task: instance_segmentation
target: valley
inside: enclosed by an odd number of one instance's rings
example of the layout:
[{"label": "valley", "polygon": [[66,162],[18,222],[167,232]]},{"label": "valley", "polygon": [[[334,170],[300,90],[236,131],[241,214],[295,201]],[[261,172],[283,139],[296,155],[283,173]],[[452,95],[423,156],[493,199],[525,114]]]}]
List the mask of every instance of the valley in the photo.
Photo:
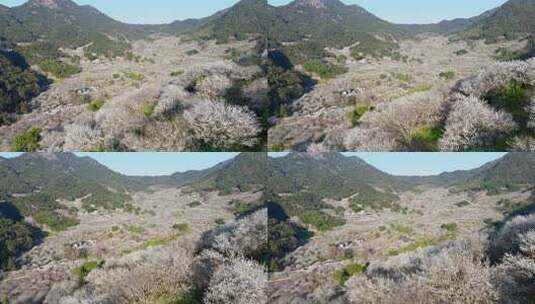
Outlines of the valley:
[{"label": "valley", "polygon": [[[107,184],[126,188],[129,196],[122,207],[105,207],[87,204],[84,200],[97,194],[93,192],[75,199],[58,198],[56,209],[48,210],[47,217],[64,216],[62,222],[67,223],[67,217],[71,223],[65,227],[52,226],[41,220],[45,201],[29,200],[37,191],[43,195],[50,189],[45,187],[30,193],[12,193],[3,186],[0,191],[4,198],[0,203],[2,269],[0,273],[0,292],[3,300],[12,303],[66,303],[70,302],[151,303],[189,301],[218,301],[232,296],[233,290],[223,293],[208,290],[214,272],[213,289],[221,288],[216,281],[233,275],[233,271],[243,270],[256,274],[252,279],[237,280],[237,284],[257,284],[257,291],[244,298],[247,302],[265,297],[267,278],[262,267],[254,259],[259,261],[267,241],[267,211],[258,207],[262,194],[261,188],[252,185],[249,191],[240,191],[233,185],[221,182],[211,190],[207,185],[211,179],[227,179],[228,169],[257,156],[243,155],[202,171],[179,173],[166,177],[128,177],[109,170],[89,158],[58,154],[46,155],[21,155],[25,162],[14,158],[1,161],[0,168],[12,168],[21,173],[19,165],[23,164],[29,186],[44,181],[28,177],[37,175],[36,162],[44,164],[51,170],[58,170],[52,178],[59,178],[58,172],[66,172],[73,179],[74,167],[85,166],[85,172],[79,172],[82,184],[89,183],[91,172],[99,172],[100,180],[108,180]],[[22,223],[33,230],[33,245],[22,250],[22,235],[9,233]],[[225,194],[216,189],[226,184],[232,191]],[[56,195],[62,198],[69,189],[56,189]],[[216,275],[216,269],[231,272]]]},{"label": "valley", "polygon": [[[535,0],[502,0],[492,3],[448,4],[448,10],[430,13],[441,5],[411,2],[361,5],[361,0],[230,0],[216,9],[209,0],[147,3],[69,0],[0,0],[0,304],[393,304],[534,304],[535,300],[535,36]],[[396,23],[390,12],[397,4],[399,19],[436,20],[428,24]]]},{"label": "valley", "polygon": [[[245,53],[253,51],[255,43],[240,42],[226,45],[217,45],[212,42],[184,42],[183,38],[169,37],[155,37],[151,40],[134,42],[131,52],[133,58],[100,59],[94,61],[82,60],[80,64],[82,72],[53,84],[47,90],[32,101],[37,106],[31,113],[24,115],[14,124],[2,127],[2,150],[9,151],[12,138],[32,128],[41,129],[39,143],[42,149],[74,151],[93,151],[113,149],[132,151],[179,151],[200,149],[192,139],[187,128],[195,122],[185,119],[183,113],[193,110],[207,99],[219,98],[236,81],[251,78],[261,70],[256,66],[242,67],[228,60],[230,48]],[[242,137],[236,135],[236,145],[244,144],[254,146],[266,141],[257,139],[258,128],[253,113],[235,111],[236,116],[221,116],[225,120],[236,118],[238,122],[251,126],[252,133],[245,130]],[[266,87],[261,79],[246,86],[247,95],[261,108]],[[72,50],[72,56],[81,55],[80,51]],[[210,119],[195,116],[190,119]],[[192,84],[198,86],[188,90]]]},{"label": "valley", "polygon": [[[462,41],[451,42],[446,36],[421,34],[411,39],[400,41],[399,55],[403,58],[369,58],[357,61],[351,57],[349,48],[329,50],[334,54],[346,58],[345,65],[347,72],[334,78],[321,81],[308,93],[293,103],[293,115],[281,118],[269,131],[269,145],[273,149],[304,151],[318,149],[325,151],[379,151],[396,150],[393,140],[387,139],[385,146],[363,146],[356,149],[350,146],[352,140],[372,141],[366,136],[352,138],[352,134],[360,125],[363,129],[369,124],[366,112],[373,108],[403,107],[404,102],[411,109],[409,113],[394,113],[391,117],[385,118],[395,120],[402,117],[415,120],[414,125],[424,125],[427,117],[439,116],[437,108],[457,81],[468,78],[479,73],[484,68],[497,63],[497,50],[504,49],[520,51],[525,47],[525,42],[514,41],[486,44],[481,40],[468,42]],[[393,123],[383,127],[400,132],[404,126],[397,126]],[[351,116],[359,108],[366,109],[362,116]],[[415,151],[423,151],[426,147],[403,147]]]},{"label": "valley", "polygon": [[[380,170],[364,160],[371,155],[331,153],[295,153],[274,155],[263,153],[242,153],[206,169],[159,176],[128,176],[111,170],[90,157],[66,153],[28,153],[0,159],[0,267],[0,295],[10,303],[182,303],[225,303],[395,303],[401,298],[409,302],[443,303],[436,290],[460,304],[472,298],[474,303],[528,303],[532,296],[531,288],[533,256],[529,250],[533,228],[533,185],[535,181],[535,155],[528,153],[497,154],[478,167],[428,176],[393,175]],[[213,153],[197,153],[196,158],[215,157]],[[440,154],[437,161],[448,161],[448,155]],[[460,289],[466,284],[484,289]],[[395,153],[387,157],[406,157]]]},{"label": "valley", "polygon": [[[286,172],[296,184],[305,183],[304,188],[295,192],[280,194],[278,207],[271,207],[270,239],[280,250],[270,265],[269,303],[400,303],[398,301],[420,303],[461,303],[468,301],[475,303],[525,303],[532,295],[530,290],[515,300],[507,290],[501,290],[503,276],[500,264],[491,253],[514,239],[500,240],[501,234],[532,231],[533,190],[531,179],[516,169],[518,164],[533,166],[530,154],[511,154],[473,170],[445,173],[437,176],[419,177],[388,176],[372,167],[360,165],[357,171],[368,179],[353,178],[353,182],[370,184],[378,193],[374,194],[361,185],[342,184],[337,181],[327,186],[333,176],[346,176],[346,170],[354,170],[360,160],[355,157],[345,157],[328,153],[292,155],[276,158],[274,162],[289,162],[295,165]],[[324,194],[323,204],[307,196],[307,201],[288,199],[301,196],[300,192],[307,191],[320,195],[325,190],[313,185],[313,191],[307,189],[305,176],[311,176],[312,172],[324,172],[322,185],[333,188],[331,194]],[[491,284],[492,288],[482,291],[449,289],[464,284]],[[306,214],[314,211],[325,214],[310,222]],[[333,225],[326,227],[320,220],[329,216]],[[306,236],[295,225],[303,227],[312,233]],[[288,247],[280,245],[281,239],[289,244],[299,244]],[[387,201],[380,193],[394,194]],[[357,187],[346,195],[344,187]],[[335,172],[321,171],[326,164]],[[279,207],[288,212],[281,217]],[[524,271],[513,267],[508,271]],[[439,295],[447,293],[447,301]],[[306,211],[296,212],[302,206]],[[280,225],[285,221],[291,225]],[[455,279],[447,280],[455,274]],[[480,182],[480,186],[471,187]]]},{"label": "valley", "polygon": [[[196,195],[186,195],[175,189],[159,189],[150,194],[142,193],[134,195],[132,204],[135,209],[140,208],[138,214],[121,211],[110,212],[106,211],[78,214],[79,224],[64,231],[56,232],[48,236],[41,245],[35,247],[21,257],[22,269],[10,273],[2,279],[0,294],[8,294],[11,299],[26,299],[33,302],[42,302],[46,295],[72,278],[71,270],[82,264],[77,254],[78,247],[82,247],[87,260],[104,261],[138,252],[175,242],[189,243],[193,244],[201,237],[202,233],[214,228],[219,224],[231,221],[234,215],[228,209],[229,200],[236,199],[254,200],[254,197],[241,196],[220,198],[213,194],[203,198]],[[205,201],[199,206],[190,208],[191,202]],[[63,202],[70,207],[77,204],[71,202]],[[55,301],[48,298],[48,302]]]},{"label": "valley", "polygon": [[[0,10],[1,61],[6,67],[1,86],[5,101],[1,106],[0,149],[8,151],[382,151],[531,151],[533,144],[533,80],[533,22],[529,17],[535,10],[533,0],[511,0],[478,16],[430,24],[396,24],[378,18],[362,7],[337,0],[292,1],[285,5],[273,6],[266,0],[240,0],[230,7],[207,17],[156,25],[136,25],[119,22],[93,8],[70,1],[30,0],[22,5]],[[464,120],[475,112],[486,113],[475,120]]]},{"label": "valley", "polygon": [[[522,191],[510,193],[504,195],[488,196],[484,193],[469,193],[451,194],[446,188],[424,188],[417,192],[409,192],[401,194],[400,204],[409,209],[408,214],[385,210],[377,212],[372,211],[357,213],[347,209],[344,213],[345,224],[330,231],[315,236],[304,245],[284,258],[285,269],[270,276],[270,303],[304,303],[308,302],[327,303],[349,303],[343,292],[351,289],[335,275],[342,269],[356,263],[360,265],[380,265],[399,255],[405,255],[451,240],[474,237],[479,238],[489,222],[499,221],[503,217],[498,204],[501,200],[508,200],[522,204],[528,201],[530,194]],[[348,206],[346,201],[331,202],[335,206]],[[458,206],[463,202],[468,202],[468,206]]]}]

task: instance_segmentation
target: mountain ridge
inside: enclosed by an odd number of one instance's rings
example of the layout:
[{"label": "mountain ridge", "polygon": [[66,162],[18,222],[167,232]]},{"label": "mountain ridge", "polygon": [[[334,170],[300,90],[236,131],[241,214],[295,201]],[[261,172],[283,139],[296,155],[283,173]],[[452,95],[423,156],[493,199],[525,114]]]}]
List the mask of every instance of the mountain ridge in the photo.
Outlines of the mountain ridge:
[{"label": "mountain ridge", "polygon": [[[172,181],[182,185],[188,182],[204,182],[208,180],[215,184],[231,177],[223,175],[243,175],[242,182],[254,180],[257,185],[261,179],[285,177],[292,173],[299,171],[303,178],[313,178],[312,172],[323,172],[327,176],[332,175],[349,180],[377,185],[383,183],[389,184],[394,191],[403,190],[416,184],[424,184],[433,181],[439,184],[462,181],[469,178],[487,181],[503,177],[510,181],[525,181],[525,183],[535,182],[535,162],[535,156],[524,153],[509,153],[502,157],[472,169],[451,171],[429,176],[413,176],[393,175],[377,169],[358,156],[346,156],[341,153],[290,153],[281,157],[268,157],[266,153],[241,153],[230,159],[206,169],[185,171],[161,176],[132,176],[121,174],[110,169],[89,156],[78,156],[72,153],[25,153],[12,158],[0,157],[1,167],[9,168],[20,173],[38,171],[46,166],[52,169],[62,172],[70,173],[79,178],[94,181],[103,178],[108,186],[119,188],[124,187],[134,190],[143,189],[143,180],[150,185],[158,184],[153,181],[163,181],[168,184]],[[297,185],[293,182],[283,186]],[[313,170],[305,173],[299,170]]]},{"label": "mountain ridge", "polygon": [[476,39],[484,39],[488,42],[492,43],[504,38],[508,40],[515,39],[523,35],[528,34],[534,35],[535,31],[535,22],[533,17],[535,14],[535,0],[510,0],[502,5],[494,9],[488,11],[477,17],[474,23],[466,29],[457,33],[461,38]]}]

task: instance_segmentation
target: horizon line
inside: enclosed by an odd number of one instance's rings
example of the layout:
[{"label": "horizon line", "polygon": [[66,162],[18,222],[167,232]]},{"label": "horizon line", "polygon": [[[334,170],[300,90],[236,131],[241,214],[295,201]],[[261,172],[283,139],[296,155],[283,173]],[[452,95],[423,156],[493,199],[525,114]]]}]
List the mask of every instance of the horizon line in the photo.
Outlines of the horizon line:
[{"label": "horizon line", "polygon": [[[491,162],[501,158],[510,153],[496,152],[475,152],[471,153],[459,152],[428,153],[410,152],[327,152],[330,153],[339,153],[348,158],[356,156],[367,164],[382,172],[395,177],[432,177],[447,173],[452,173],[458,171],[467,171],[479,168]],[[190,153],[186,152],[166,152],[130,153],[108,153],[86,152],[71,153],[78,157],[89,157],[114,172],[130,177],[168,177],[178,173],[184,173],[192,171],[200,171],[215,167],[226,161],[234,159],[239,155],[243,153],[205,152]],[[114,168],[107,163],[111,161],[108,156],[112,156],[116,160],[120,160],[123,154],[126,157],[152,157],[159,155],[163,157],[180,157],[180,155],[189,157],[199,155],[212,156],[221,156],[221,159],[216,162],[212,161],[208,166],[200,166],[196,168],[190,168],[186,170],[177,170],[169,173],[155,174],[146,173],[138,174],[131,174],[127,173],[122,170]],[[427,168],[420,168],[411,174],[396,174],[395,172],[400,169],[392,166],[386,167],[381,162],[386,160],[391,161],[401,156],[406,157],[408,156],[420,158],[427,157],[436,157],[440,158],[447,157],[470,157],[474,156],[478,157],[481,161],[469,166],[462,164],[452,170],[444,169],[437,173],[427,174],[420,173]],[[280,158],[296,152],[255,152],[258,153],[266,153],[268,158]],[[29,153],[13,152],[0,152],[0,157],[11,159]],[[98,155],[104,158],[99,159]],[[69,153],[71,152],[60,152],[63,153]],[[149,166],[150,162],[146,164]]]},{"label": "horizon line", "polygon": [[[198,20],[210,17],[220,12],[230,8],[243,0],[238,0],[233,4],[225,8],[213,12],[206,15],[180,18],[158,22],[154,22],[150,21],[144,22],[129,20],[123,17],[116,17],[104,12],[101,8],[88,4],[79,4],[77,0],[69,0],[80,6],[87,6],[95,9],[116,21],[129,25],[141,25],[154,26],[169,25],[175,22],[182,22],[188,20]],[[468,19],[476,17],[486,12],[502,6],[503,3],[498,6],[492,8],[486,9],[480,13],[472,16],[464,17],[452,17],[450,18],[446,17],[436,21],[419,23],[417,22],[402,22],[392,21],[387,18],[378,16],[374,13],[371,13],[375,16],[385,21],[394,25],[432,25],[460,19]],[[9,5],[0,4],[10,8],[19,7],[33,0],[24,0],[21,4],[9,6]],[[288,0],[289,2],[285,4],[276,5],[271,3],[267,0],[269,5],[273,7],[282,7],[297,0]],[[353,6],[355,5],[361,7],[370,13],[372,12],[367,8],[358,4],[347,4],[345,0],[339,0],[348,6]],[[504,2],[505,4],[508,0]]]}]

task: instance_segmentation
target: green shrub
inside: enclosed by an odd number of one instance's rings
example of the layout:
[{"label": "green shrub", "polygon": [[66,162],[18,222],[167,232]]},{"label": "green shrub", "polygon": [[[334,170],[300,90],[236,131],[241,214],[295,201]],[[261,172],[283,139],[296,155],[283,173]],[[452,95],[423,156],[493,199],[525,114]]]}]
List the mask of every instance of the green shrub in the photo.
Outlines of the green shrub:
[{"label": "green shrub", "polygon": [[407,94],[412,94],[421,92],[425,92],[430,91],[433,87],[432,85],[426,84],[420,84],[416,86],[408,89],[407,92]]},{"label": "green shrub", "polygon": [[63,231],[69,228],[78,224],[80,222],[75,218],[73,218],[62,215],[52,210],[42,210],[44,211],[39,211],[33,214],[33,219],[41,225],[45,225],[52,231],[56,232]]},{"label": "green shrub", "polygon": [[171,77],[176,77],[181,75],[185,72],[182,70],[175,70],[177,71],[172,71],[170,74]]},{"label": "green shrub", "polygon": [[137,250],[141,250],[149,248],[161,246],[167,244],[172,241],[176,239],[179,235],[170,235],[172,236],[158,237],[154,237],[146,241],[145,242],[140,248],[136,248]]},{"label": "green shrub", "polygon": [[450,80],[454,78],[455,76],[455,72],[450,70],[451,71],[444,71],[439,73],[439,77],[443,78],[445,80]]},{"label": "green shrub", "polygon": [[321,211],[315,210],[310,210],[303,212],[299,217],[304,223],[312,226],[316,229],[321,232],[332,230],[334,228],[345,224],[345,220],[339,217],[335,217]]},{"label": "green shrub", "polygon": [[283,47],[283,52],[290,60],[292,64],[301,64],[311,59],[320,59],[329,56],[327,52],[324,44],[311,41],[307,41],[305,42],[289,45]]},{"label": "green shrub", "polygon": [[100,110],[104,105],[105,103],[105,101],[101,100],[95,100],[88,104],[87,109],[92,112],[96,112]]},{"label": "green shrub", "polygon": [[365,113],[369,111],[370,108],[367,106],[360,105],[356,105],[354,109],[346,114],[347,118],[349,121],[352,127],[356,127],[360,124],[360,120]]},{"label": "green shrub", "polygon": [[129,61],[134,61],[138,63],[140,62],[141,58],[141,56],[137,55],[136,55],[133,53],[129,51],[130,52],[126,52],[126,59]]},{"label": "green shrub", "polygon": [[230,203],[232,206],[232,208],[235,214],[245,214],[252,210],[251,209],[255,208],[255,206],[251,204],[245,202],[241,200],[234,200]]},{"label": "green shrub", "polygon": [[42,88],[40,83],[38,74],[29,67],[25,66],[25,62],[21,62],[19,65],[12,63],[13,59],[10,60],[8,57],[0,52],[0,125],[11,123],[14,118],[8,113],[26,113],[30,110],[30,105],[29,101],[35,96],[39,94]]},{"label": "green shrub", "polygon": [[226,51],[227,54],[226,59],[230,60],[236,63],[238,63],[243,54],[242,53],[242,52],[235,48],[231,48]]},{"label": "green shrub", "polygon": [[286,151],[286,147],[282,143],[280,144],[274,144],[270,145],[269,149],[267,149],[271,152],[282,152]]},{"label": "green shrub", "polygon": [[398,232],[398,233],[407,235],[412,233],[413,231],[411,227],[399,224],[394,224],[390,226],[393,228],[392,229]]},{"label": "green shrub", "polygon": [[530,96],[528,92],[528,88],[514,81],[510,81],[500,88],[492,91],[488,93],[485,99],[494,107],[498,109],[502,109],[513,115],[514,120],[524,126],[526,125],[529,118],[529,113],[525,110],[531,101]]},{"label": "green shrub", "polygon": [[501,199],[497,202],[498,208],[502,213],[507,214],[514,214],[520,212],[525,209],[530,207],[531,203],[531,201],[527,200],[515,201],[508,199],[503,198],[505,199]]},{"label": "green shrub", "polygon": [[269,117],[279,113],[280,108],[285,105],[287,106],[300,97],[305,93],[305,88],[306,84],[303,75],[293,70],[287,70],[274,66],[269,66],[266,70],[266,76],[270,88],[269,95],[271,101],[271,105],[266,116]]},{"label": "green shrub", "polygon": [[21,221],[15,221],[0,215],[0,270],[14,270],[16,267],[15,259],[22,253],[30,249],[34,243],[31,227],[25,224]]},{"label": "green shrub", "polygon": [[397,249],[391,249],[387,251],[387,255],[394,256],[414,251],[420,249],[438,245],[442,243],[456,238],[456,233],[451,233],[449,232],[439,237],[423,238],[419,239],[401,247]]},{"label": "green shrub", "polygon": [[451,187],[450,190],[451,193],[458,193],[466,191],[475,191],[473,192],[482,191],[486,191],[488,195],[497,195],[501,193],[519,191],[527,185],[520,184],[506,180],[502,179],[492,180],[480,180],[476,179],[461,183],[456,184]]},{"label": "green shrub", "polygon": [[81,265],[72,269],[71,272],[75,279],[79,284],[83,284],[85,280],[85,279],[89,274],[92,271],[100,267],[101,263],[102,262],[96,261],[88,261]]},{"label": "green shrub", "polygon": [[455,204],[456,206],[460,208],[471,205],[471,203],[465,200],[460,202],[459,202]]},{"label": "green shrub", "polygon": [[52,74],[55,78],[62,79],[67,78],[73,75],[80,73],[81,69],[77,66],[71,65],[64,62],[59,61],[51,59],[47,59],[39,64],[40,68],[45,72]]},{"label": "green shrub", "polygon": [[[109,38],[106,34],[96,32],[92,33],[89,33],[87,39],[92,43],[84,48],[84,56],[89,59],[93,60],[97,59],[102,56],[108,58],[114,58],[119,56],[123,56],[130,48],[130,46],[125,38],[113,39]],[[87,45],[86,41],[80,45]]]},{"label": "green shrub", "polygon": [[175,230],[178,230],[180,232],[185,232],[189,231],[189,225],[186,223],[181,223],[177,224],[174,224],[172,228]]},{"label": "green shrub", "polygon": [[318,59],[313,59],[306,61],[303,65],[306,71],[317,74],[320,78],[325,79],[330,79],[335,77],[338,75],[343,74],[347,72],[346,68],[342,66],[332,64],[326,61]]},{"label": "green shrub", "polygon": [[523,52],[521,51],[513,51],[509,49],[503,47],[499,47],[495,52],[495,59],[499,61],[509,61],[518,60],[522,58]]},{"label": "green shrub", "polygon": [[409,145],[414,151],[439,152],[439,141],[443,134],[443,129],[440,127],[420,127],[413,131],[410,139],[411,141]]},{"label": "green shrub", "polygon": [[357,274],[365,272],[368,266],[357,263],[353,263],[346,266],[342,269],[333,272],[332,276],[335,281],[340,285],[344,285],[346,281],[354,275]]},{"label": "green shrub", "polygon": [[219,218],[215,220],[215,222],[217,225],[221,225],[225,224],[225,220],[221,218]]},{"label": "green shrub", "polygon": [[201,205],[202,205],[200,201],[194,201],[188,204],[188,206],[192,208],[197,207]]},{"label": "green shrub", "polygon": [[154,112],[155,106],[154,104],[147,103],[143,105],[142,110],[143,113],[146,118],[147,116],[147,118],[152,116]]},{"label": "green shrub", "polygon": [[199,51],[194,49],[192,50],[190,50],[186,52],[186,55],[191,56],[198,54],[199,54]]},{"label": "green shrub", "polygon": [[460,49],[462,50],[455,51],[455,54],[458,56],[462,56],[469,53],[466,49]]},{"label": "green shrub", "polygon": [[11,142],[10,148],[12,152],[34,152],[40,149],[39,141],[41,140],[41,129],[37,128],[31,128],[23,133],[14,137]]},{"label": "green shrub", "polygon": [[389,56],[397,57],[393,54],[400,53],[396,51],[399,50],[399,45],[394,42],[381,40],[369,37],[365,41],[361,40],[360,43],[352,47],[351,48],[351,55],[354,59],[358,61],[364,59],[367,55],[371,56],[375,58],[381,58]]},{"label": "green shrub", "polygon": [[137,81],[141,81],[145,78],[144,75],[138,72],[126,72],[125,75],[132,80]]},{"label": "green shrub", "polygon": [[355,212],[360,212],[365,210],[370,209],[378,211],[389,208],[393,211],[397,210],[401,210],[400,205],[394,202],[400,198],[394,194],[390,192],[385,192],[379,191],[374,188],[370,186],[360,188],[358,191],[359,195],[355,196],[350,199],[350,205],[351,209]]},{"label": "green shrub", "polygon": [[411,80],[411,76],[409,74],[403,73],[397,73],[393,74],[394,79],[396,79],[403,82],[409,82]]},{"label": "green shrub", "polygon": [[145,231],[144,227],[140,226],[141,225],[137,225],[131,224],[133,225],[129,225],[126,227],[127,231],[128,231],[135,234],[141,234]]},{"label": "green shrub", "polygon": [[443,229],[447,231],[448,233],[452,234],[456,234],[458,230],[458,225],[455,223],[449,223],[441,225],[441,229]]},{"label": "green shrub", "polygon": [[169,302],[169,304],[202,304],[203,302],[204,293],[202,289],[196,288],[194,288],[189,291],[183,295],[178,298],[173,300],[174,301]]},{"label": "green shrub", "polygon": [[224,100],[229,104],[243,106],[247,106],[250,102],[250,98],[246,97],[243,92],[242,86],[239,84],[235,84],[230,87],[226,89],[223,95]]}]

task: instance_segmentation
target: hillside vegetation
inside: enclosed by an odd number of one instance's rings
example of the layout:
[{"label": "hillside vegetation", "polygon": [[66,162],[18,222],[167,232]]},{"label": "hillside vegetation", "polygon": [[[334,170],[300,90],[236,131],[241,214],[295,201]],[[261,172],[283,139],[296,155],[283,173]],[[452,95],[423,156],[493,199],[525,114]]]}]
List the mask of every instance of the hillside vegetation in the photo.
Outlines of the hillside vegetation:
[{"label": "hillside vegetation", "polygon": [[531,35],[535,33],[535,23],[532,17],[535,12],[535,2],[531,0],[512,0],[507,2],[500,7],[496,9],[486,13],[482,16],[472,25],[467,29],[459,33],[460,37],[472,39],[484,39],[490,43],[495,42],[499,39],[512,39],[523,38],[526,34]]},{"label": "hillside vegetation", "polygon": [[[202,19],[191,19],[158,25],[131,25],[112,19],[91,6],[80,5],[70,0],[31,0],[21,5],[0,10],[0,35],[11,64],[3,60],[2,94],[9,103],[1,107],[3,128],[2,148],[22,151],[43,150],[53,146],[66,151],[89,151],[186,150],[204,151],[323,150],[407,150],[411,151],[468,150],[525,150],[531,139],[525,110],[507,108],[517,124],[513,125],[505,116],[489,121],[494,112],[487,109],[476,123],[500,131],[489,147],[459,147],[446,128],[454,129],[459,124],[456,113],[478,107],[474,112],[484,111],[478,102],[461,102],[455,107],[444,107],[446,87],[496,61],[525,60],[533,54],[533,47],[529,16],[533,2],[524,0],[512,0],[500,7],[468,19],[458,19],[427,25],[398,25],[378,18],[362,7],[337,0],[297,0],[281,6],[273,6],[266,0],[241,0],[231,7]],[[506,91],[492,90],[478,97],[500,111]],[[531,99],[532,89],[529,84],[524,82],[504,88],[526,92],[522,102]],[[28,145],[19,144],[26,131],[40,129],[39,137]],[[477,28],[496,34],[496,39],[480,34],[472,37],[463,34]],[[322,119],[312,120],[309,114],[320,115]],[[451,126],[445,121],[451,116]]]},{"label": "hillside vegetation", "polygon": [[29,104],[31,99],[39,94],[44,88],[47,85],[42,76],[31,70],[22,55],[10,49],[12,45],[6,42],[0,41],[0,125],[7,124],[14,120],[13,114],[21,114],[29,112],[31,108]]}]

